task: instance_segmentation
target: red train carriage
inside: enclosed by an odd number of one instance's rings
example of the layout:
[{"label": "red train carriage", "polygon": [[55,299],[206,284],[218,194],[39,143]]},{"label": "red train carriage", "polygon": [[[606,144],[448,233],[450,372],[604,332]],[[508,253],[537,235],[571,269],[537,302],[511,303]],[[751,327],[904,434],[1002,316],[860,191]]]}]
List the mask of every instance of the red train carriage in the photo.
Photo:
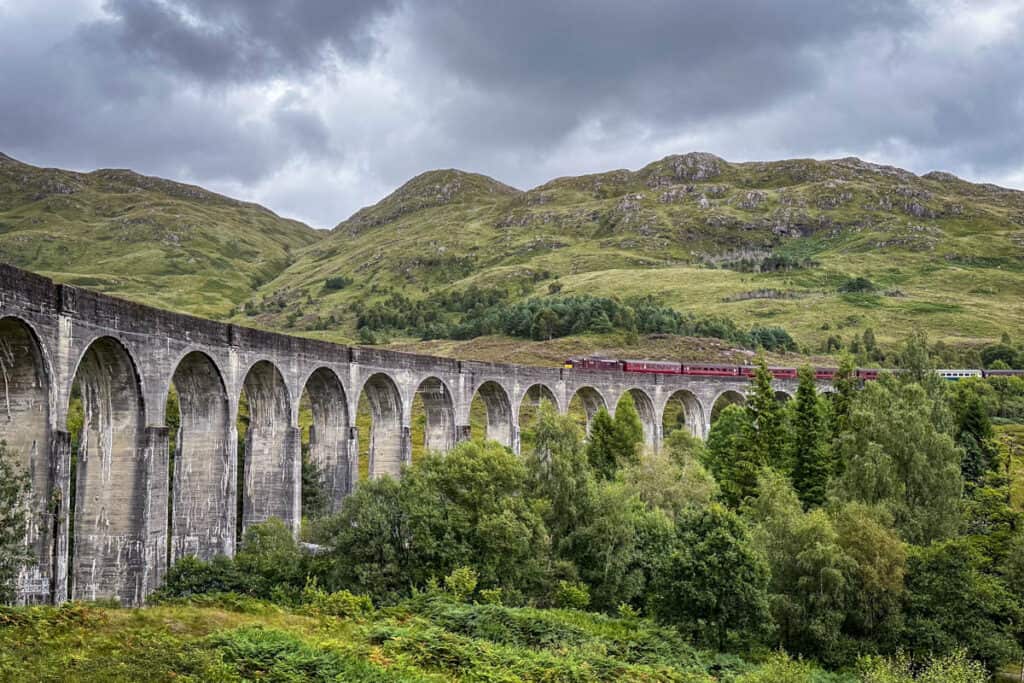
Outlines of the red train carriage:
[{"label": "red train carriage", "polygon": [[798,372],[797,368],[775,367],[769,367],[768,369],[773,378],[778,379],[796,379],[798,376]]},{"label": "red train carriage", "polygon": [[996,369],[992,370],[984,370],[982,374],[986,377],[999,376],[1024,376],[1024,370],[1020,369]]},{"label": "red train carriage", "polygon": [[858,368],[856,371],[856,378],[863,380],[877,380],[882,370],[876,369],[870,369]]},{"label": "red train carriage", "polygon": [[816,380],[834,380],[838,370],[837,368],[821,367],[817,367],[814,371]]},{"label": "red train carriage", "polygon": [[682,374],[705,376],[738,376],[741,369],[736,366],[721,365],[701,364],[688,364],[682,367]]},{"label": "red train carriage", "polygon": [[660,374],[680,374],[684,371],[681,364],[673,362],[661,361],[637,360],[626,360],[622,362],[623,371],[630,372]]},{"label": "red train carriage", "polygon": [[571,369],[593,371],[617,371],[621,369],[622,365],[621,361],[616,359],[594,358],[570,358],[565,361],[564,368]]}]

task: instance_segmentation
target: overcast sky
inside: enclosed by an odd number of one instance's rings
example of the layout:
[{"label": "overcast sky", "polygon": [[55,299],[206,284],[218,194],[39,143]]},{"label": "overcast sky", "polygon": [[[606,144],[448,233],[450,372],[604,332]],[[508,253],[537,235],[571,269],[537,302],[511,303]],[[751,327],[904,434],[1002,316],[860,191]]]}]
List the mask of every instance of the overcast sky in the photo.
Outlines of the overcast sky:
[{"label": "overcast sky", "polygon": [[1024,1],[952,2],[849,0],[590,0],[438,1],[368,0],[0,0],[0,151],[30,163],[84,170],[116,166],[189,182],[255,202],[318,227],[329,227],[426,169],[454,167],[484,173],[517,187],[530,188],[553,177],[640,166],[671,153],[706,150],[735,161],[854,155],[923,172],[939,168],[973,180],[1024,188]]}]

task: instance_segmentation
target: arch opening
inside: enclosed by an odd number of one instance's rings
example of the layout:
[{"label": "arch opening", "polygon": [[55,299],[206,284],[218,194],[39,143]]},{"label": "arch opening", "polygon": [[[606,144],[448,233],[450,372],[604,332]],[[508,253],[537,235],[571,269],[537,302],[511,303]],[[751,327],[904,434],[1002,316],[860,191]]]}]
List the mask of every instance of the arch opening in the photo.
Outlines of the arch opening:
[{"label": "arch opening", "polygon": [[31,511],[25,541],[32,553],[33,561],[22,569],[17,581],[17,602],[35,604],[50,602],[55,592],[55,561],[59,551],[54,547],[60,533],[57,524],[59,516],[50,503],[56,483],[55,467],[64,463],[51,462],[51,441],[49,401],[50,392],[49,377],[39,341],[29,326],[21,320],[9,317],[0,319],[0,379],[2,386],[0,417],[0,441],[5,442],[9,454],[23,471],[28,473],[30,486],[29,503]]},{"label": "arch opening", "polygon": [[[82,357],[77,368],[68,413],[68,431],[75,435],[72,474],[74,489],[69,514],[71,533],[69,542],[70,592],[72,599],[90,599],[111,598],[130,605],[140,604],[146,591],[147,561],[163,563],[165,550],[161,548],[158,556],[147,558],[147,462],[142,394],[135,366],[126,349],[116,339],[105,337],[93,342]],[[162,535],[166,529],[156,529]]]},{"label": "arch opening", "polygon": [[[646,392],[638,388],[632,388],[624,392],[629,394],[632,398],[643,427],[644,433],[644,443],[646,447],[656,451],[658,447],[658,428],[657,414],[652,400]],[[615,407],[618,408],[618,401]]]},{"label": "arch opening", "polygon": [[471,437],[476,440],[491,440],[496,441],[510,448],[513,446],[513,416],[511,404],[508,394],[502,386],[494,381],[486,381],[478,387],[471,402],[470,413]]},{"label": "arch opening", "polygon": [[299,430],[291,424],[290,400],[287,387],[279,370],[268,361],[258,361],[247,371],[239,397],[238,430],[240,445],[236,472],[237,480],[236,487],[237,497],[236,544],[247,527],[275,517],[281,520],[297,534],[299,521],[299,496],[301,461],[301,447]]},{"label": "arch opening", "polygon": [[403,424],[403,413],[400,393],[394,381],[384,373],[373,374],[364,384],[359,401],[358,429],[360,448],[360,477],[400,476],[402,467],[409,459],[407,444],[410,440],[409,428]]},{"label": "arch opening", "polygon": [[544,384],[535,384],[530,386],[524,394],[520,402],[518,412],[519,442],[519,453],[528,453],[533,449],[534,435],[533,426],[538,416],[540,407],[543,402],[549,402],[557,411],[559,408],[558,403],[553,391]]},{"label": "arch opening", "polygon": [[586,386],[579,388],[573,395],[569,403],[568,412],[576,421],[584,433],[589,433],[590,424],[595,414],[602,408],[607,408],[607,404],[599,391],[592,387]]},{"label": "arch opening", "polygon": [[309,522],[339,510],[344,497],[352,490],[353,473],[349,455],[349,422],[347,398],[342,383],[334,372],[327,368],[319,368],[307,379],[299,404],[299,423],[302,434],[301,510],[303,522]]},{"label": "arch opening", "polygon": [[169,461],[171,493],[169,497],[169,559],[170,563],[191,554],[206,561],[219,554],[231,555],[234,551],[235,533],[234,485],[235,445],[231,429],[228,396],[221,374],[210,357],[200,352],[190,352],[181,359],[173,374],[168,392],[165,419],[169,432]]},{"label": "arch opening", "polygon": [[429,377],[421,383],[414,394],[411,412],[411,460],[415,461],[427,452],[447,452],[455,445],[456,439],[454,405],[453,399],[446,385],[437,377]]},{"label": "arch opening", "polygon": [[785,391],[781,390],[775,390],[775,397],[776,401],[783,404],[792,399],[793,398],[791,394]]},{"label": "arch opening", "polygon": [[662,418],[662,425],[663,433],[666,438],[675,430],[684,429],[694,436],[700,438],[705,438],[705,418],[703,408],[698,398],[690,390],[680,389],[671,395],[665,405]]},{"label": "arch opening", "polygon": [[733,390],[726,390],[717,396],[712,406],[710,423],[713,424],[718,418],[720,414],[727,406],[735,404],[743,406],[746,402],[746,397],[740,392]]}]

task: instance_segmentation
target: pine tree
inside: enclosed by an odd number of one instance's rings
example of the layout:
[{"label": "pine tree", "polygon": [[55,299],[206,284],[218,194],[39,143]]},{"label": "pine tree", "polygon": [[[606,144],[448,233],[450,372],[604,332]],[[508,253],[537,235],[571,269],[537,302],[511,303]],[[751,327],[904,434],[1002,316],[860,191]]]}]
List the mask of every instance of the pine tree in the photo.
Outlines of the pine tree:
[{"label": "pine tree", "polygon": [[762,356],[759,360],[753,383],[753,389],[747,403],[747,410],[750,420],[750,443],[751,455],[757,463],[781,468],[784,454],[783,449],[783,413],[772,386],[772,377]]},{"label": "pine tree", "polygon": [[586,452],[588,462],[590,466],[598,476],[610,479],[614,474],[617,464],[616,452],[619,442],[615,421],[605,408],[601,407],[591,420]]},{"label": "pine tree", "polygon": [[995,444],[992,426],[979,397],[975,395],[968,403],[960,420],[957,442],[965,450],[961,468],[966,486],[973,487],[981,485],[986,475],[995,470],[998,462],[998,452]]},{"label": "pine tree", "polygon": [[706,465],[714,475],[720,486],[722,499],[732,508],[737,508],[747,498],[752,496],[756,493],[758,473],[763,464],[755,459],[749,441],[751,431],[748,412],[736,403],[725,407],[712,425],[707,441],[707,456]]},{"label": "pine tree", "polygon": [[614,420],[616,437],[616,460],[619,466],[628,462],[635,461],[639,458],[639,450],[644,443],[644,428],[631,394],[627,391],[621,397],[616,408]]},{"label": "pine tree", "polygon": [[793,465],[792,481],[795,489],[805,509],[821,505],[824,501],[831,469],[825,444],[823,423],[813,369],[807,365],[799,370],[799,384],[796,396],[793,416],[791,461]]},{"label": "pine tree", "polygon": [[[857,386],[853,357],[844,354],[833,380],[833,387],[835,391],[831,394],[830,431],[831,440],[833,444],[849,426],[851,412]],[[833,463],[834,474],[838,476],[844,469],[845,465],[837,456]]]}]

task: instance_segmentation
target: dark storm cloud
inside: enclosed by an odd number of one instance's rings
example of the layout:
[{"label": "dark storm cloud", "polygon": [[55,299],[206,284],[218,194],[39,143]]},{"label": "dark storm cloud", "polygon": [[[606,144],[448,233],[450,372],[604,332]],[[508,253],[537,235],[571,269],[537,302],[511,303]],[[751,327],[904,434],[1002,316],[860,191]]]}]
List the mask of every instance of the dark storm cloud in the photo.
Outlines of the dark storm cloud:
[{"label": "dark storm cloud", "polygon": [[159,0],[110,0],[106,6],[109,17],[84,27],[84,36],[95,48],[120,50],[146,62],[186,73],[202,80],[248,82],[291,75],[322,66],[331,50],[347,58],[364,60],[369,57],[374,44],[367,32],[367,23],[393,6],[389,0],[179,0],[173,3]]},{"label": "dark storm cloud", "polygon": [[0,150],[34,163],[82,168],[120,166],[195,182],[261,202],[320,226],[329,226],[424,169],[452,166],[481,171],[520,186],[531,186],[556,175],[638,166],[664,154],[701,148],[735,160],[854,154],[923,171],[939,167],[981,180],[1024,183],[1024,89],[1019,66],[1024,60],[1024,12],[1016,2],[783,0],[768,1],[612,2],[605,0],[482,2],[467,0],[307,0],[120,0],[28,4],[0,0]]}]

